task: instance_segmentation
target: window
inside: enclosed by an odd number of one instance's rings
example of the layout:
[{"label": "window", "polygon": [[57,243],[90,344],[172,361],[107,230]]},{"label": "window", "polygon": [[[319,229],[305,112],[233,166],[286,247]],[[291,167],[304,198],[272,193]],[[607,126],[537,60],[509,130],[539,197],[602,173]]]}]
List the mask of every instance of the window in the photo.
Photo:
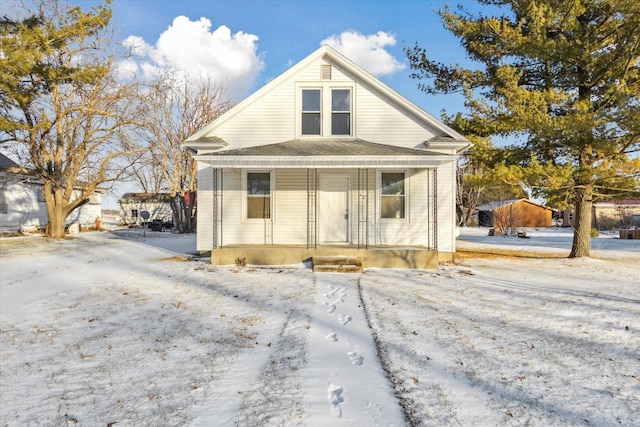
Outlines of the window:
[{"label": "window", "polygon": [[351,104],[350,89],[336,89],[332,90],[331,133],[333,135],[351,135]]},{"label": "window", "polygon": [[405,218],[405,172],[381,172],[381,189],[380,206],[381,218],[386,219],[401,219]]},{"label": "window", "polygon": [[355,85],[350,82],[319,81],[321,82],[305,82],[297,84],[296,113],[297,117],[296,124],[296,135],[303,137],[355,137]]},{"label": "window", "polygon": [[45,199],[44,190],[42,187],[38,187],[37,189],[37,193],[36,198],[37,196],[37,202],[45,202]]},{"label": "window", "polygon": [[302,135],[321,135],[321,89],[306,89],[302,91]]},{"label": "window", "polygon": [[246,174],[247,206],[247,218],[271,218],[271,172],[249,172]]},{"label": "window", "polygon": [[4,186],[0,188],[0,213],[3,214],[7,214],[8,212],[8,205],[7,200],[8,198],[6,192],[7,192],[6,187],[4,187]]},{"label": "window", "polygon": [[137,220],[138,218],[138,210],[136,209],[132,209],[131,212],[131,216],[133,220]]}]

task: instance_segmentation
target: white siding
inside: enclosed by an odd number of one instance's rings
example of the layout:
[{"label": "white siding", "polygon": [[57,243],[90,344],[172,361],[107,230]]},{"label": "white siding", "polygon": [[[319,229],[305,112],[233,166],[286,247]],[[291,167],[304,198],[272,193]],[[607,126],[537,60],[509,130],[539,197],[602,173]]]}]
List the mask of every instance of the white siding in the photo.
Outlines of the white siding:
[{"label": "white siding", "polygon": [[[229,170],[224,172],[224,185],[225,193],[223,205],[224,217],[222,222],[223,234],[223,245],[244,244],[307,244],[307,171],[303,169],[276,170],[274,200],[273,223],[269,220],[247,220],[243,218],[242,198],[246,196],[242,189],[242,170]],[[429,227],[427,216],[430,210],[429,201],[429,171],[425,169],[409,170],[407,189],[408,203],[407,219],[392,221],[384,221],[379,219],[379,192],[376,187],[377,179],[377,171],[371,168],[369,175],[368,219],[369,245],[406,245],[429,246]],[[319,178],[324,175],[350,176],[351,181],[350,208],[350,243],[365,245],[366,219],[365,199],[358,205],[358,170],[336,170],[321,170]],[[211,231],[205,219],[199,216],[198,250],[205,250],[200,244]],[[448,235],[441,231],[437,239],[445,239]],[[359,225],[362,227],[361,241],[358,241]],[[200,211],[205,210],[200,197]],[[449,221],[445,218],[445,227],[449,225]],[[361,218],[364,222],[359,224]]]},{"label": "white siding", "polygon": [[[376,212],[377,221],[376,226],[377,233],[376,240],[376,244],[387,245],[409,245],[428,246],[428,229],[427,216],[429,211],[428,206],[428,172],[425,168],[420,170],[410,170],[406,193],[409,198],[408,205],[407,218],[395,220],[383,220],[379,218],[380,214]],[[379,191],[376,196],[379,198]],[[379,203],[376,204],[379,210]]]},{"label": "white siding", "polygon": [[438,250],[441,252],[455,252],[455,223],[456,219],[455,204],[455,161],[441,165],[438,169],[437,175],[438,199],[437,207],[438,229]]},{"label": "white siding", "polygon": [[357,137],[364,140],[379,143],[410,148],[425,148],[423,142],[435,135],[392,105],[386,102],[364,85],[358,85],[356,89],[355,110],[355,128],[357,132]]},{"label": "white siding", "polygon": [[[96,218],[101,218],[101,200],[102,194],[96,193],[90,197],[88,202],[73,211],[66,220],[66,224],[79,224],[86,227],[94,227],[95,225]],[[75,190],[71,197],[78,197],[81,193]]]},{"label": "white siding", "polygon": [[273,233],[273,242],[276,244],[307,244],[307,169],[276,170],[276,194],[274,206],[275,206],[275,218]]},{"label": "white siding", "polygon": [[210,166],[198,162],[198,204],[196,213],[197,217],[197,251],[210,251],[213,247],[213,173],[214,169]]},{"label": "white siding", "polygon": [[[326,84],[347,82],[355,84],[353,78],[332,64],[332,81],[321,81],[321,66],[327,62],[318,60],[294,75],[290,80],[282,82],[236,113],[233,118],[220,124],[212,133],[229,143],[229,148],[240,148],[282,142],[296,138],[296,124],[298,113],[296,109],[296,83],[316,83]],[[424,148],[423,142],[434,136],[434,129],[428,129],[426,124],[420,124],[389,102],[369,86],[356,83],[354,90],[354,137],[373,142],[412,148]]]},{"label": "white siding", "polygon": [[44,228],[48,222],[48,218],[45,203],[38,200],[38,192],[42,192],[42,186],[33,184],[25,184],[21,182],[23,177],[16,177],[8,174],[0,178],[0,192],[2,192],[6,211],[0,212],[0,231],[16,231],[26,228]]},{"label": "white siding", "polygon": [[291,82],[279,86],[270,92],[269,96],[260,99],[243,110],[232,120],[225,122],[214,133],[229,143],[231,148],[239,148],[262,145],[290,140],[295,137],[295,84]]},{"label": "white siding", "polygon": [[[134,201],[130,202],[120,202],[120,220],[123,224],[128,225],[132,224],[137,225],[141,224],[144,220],[141,216],[141,212],[146,211],[150,214],[149,221],[160,220],[167,222],[173,221],[173,212],[169,202],[155,202]],[[132,216],[132,210],[137,210],[137,217]]]},{"label": "white siding", "polygon": [[[48,214],[42,193],[44,187],[39,184],[22,182],[29,178],[22,175],[9,174],[3,174],[0,178],[0,190],[6,206],[6,212],[0,210],[0,231],[17,231],[23,229],[44,229],[48,222]],[[87,227],[95,227],[95,218],[101,218],[101,194],[97,193],[91,196],[89,202],[74,210],[66,220],[66,225],[74,223]],[[72,197],[77,197],[79,193],[75,190]]]}]

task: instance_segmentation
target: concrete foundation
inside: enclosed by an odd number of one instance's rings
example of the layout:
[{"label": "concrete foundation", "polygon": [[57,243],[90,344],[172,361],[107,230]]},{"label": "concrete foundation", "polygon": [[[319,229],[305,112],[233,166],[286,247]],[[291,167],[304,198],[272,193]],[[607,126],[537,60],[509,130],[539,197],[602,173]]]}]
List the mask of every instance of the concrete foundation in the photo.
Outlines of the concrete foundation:
[{"label": "concrete foundation", "polygon": [[211,254],[212,265],[231,265],[239,263],[245,263],[249,265],[280,265],[295,264],[310,260],[313,256],[340,256],[361,258],[363,268],[430,269],[438,269],[439,255],[437,251],[416,247],[369,247],[369,249],[360,249],[350,246],[319,246],[315,248],[308,248],[301,246],[263,245],[265,246],[234,246],[212,249]]}]

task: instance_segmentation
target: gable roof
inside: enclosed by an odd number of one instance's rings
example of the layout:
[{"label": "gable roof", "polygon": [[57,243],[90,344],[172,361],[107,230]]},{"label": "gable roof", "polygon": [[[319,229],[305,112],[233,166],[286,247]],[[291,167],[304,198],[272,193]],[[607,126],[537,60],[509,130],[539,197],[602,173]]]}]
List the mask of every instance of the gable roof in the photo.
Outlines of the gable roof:
[{"label": "gable roof", "polygon": [[18,168],[20,166],[8,157],[1,153],[0,154],[0,169]]},{"label": "gable roof", "polygon": [[388,168],[435,167],[441,164],[454,161],[456,156],[431,152],[423,149],[413,149],[369,142],[362,140],[308,140],[292,140],[279,143],[228,150],[196,155],[195,159],[220,168],[315,168],[334,168],[338,167],[349,168]]},{"label": "gable roof", "polygon": [[168,203],[171,201],[171,197],[169,193],[124,193],[118,203],[137,203],[141,202],[152,203]]},{"label": "gable roof", "polygon": [[290,77],[313,62],[322,58],[338,66],[355,76],[357,80],[371,86],[386,98],[396,104],[406,113],[442,132],[442,135],[425,142],[427,148],[431,145],[435,148],[441,144],[445,148],[455,148],[459,153],[468,148],[471,144],[467,139],[407,99],[328,45],[324,45],[270,82],[215,120],[185,140],[184,145],[193,149],[200,148],[202,140],[211,137],[210,133],[217,127],[229,120],[260,98],[286,81]]},{"label": "gable roof", "polygon": [[293,140],[272,144],[228,150],[212,153],[211,156],[332,156],[409,156],[440,155],[429,151],[400,147],[370,142],[359,139],[353,140],[305,140]]}]

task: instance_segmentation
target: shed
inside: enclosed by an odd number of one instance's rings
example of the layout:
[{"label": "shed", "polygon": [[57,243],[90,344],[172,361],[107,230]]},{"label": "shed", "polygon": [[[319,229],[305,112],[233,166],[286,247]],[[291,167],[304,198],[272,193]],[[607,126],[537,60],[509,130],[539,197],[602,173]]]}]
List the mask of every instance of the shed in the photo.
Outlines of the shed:
[{"label": "shed", "polygon": [[479,224],[481,226],[495,228],[496,234],[513,234],[518,228],[535,227],[552,227],[553,209],[534,202],[527,199],[516,199],[512,200],[495,201],[477,207]]},{"label": "shed", "polygon": [[141,225],[144,221],[141,214],[144,211],[148,212],[150,216],[148,220],[149,222],[159,221],[168,226],[173,226],[174,222],[173,212],[171,206],[171,196],[167,193],[125,193],[119,201],[120,209],[120,222],[124,225]]}]

